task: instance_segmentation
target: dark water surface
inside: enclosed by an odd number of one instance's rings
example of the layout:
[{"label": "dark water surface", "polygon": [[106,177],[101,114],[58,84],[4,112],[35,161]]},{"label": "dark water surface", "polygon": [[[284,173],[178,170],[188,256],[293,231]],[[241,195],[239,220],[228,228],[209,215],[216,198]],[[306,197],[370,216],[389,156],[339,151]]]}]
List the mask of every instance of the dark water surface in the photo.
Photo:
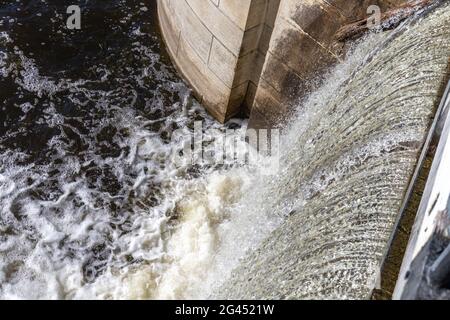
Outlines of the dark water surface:
[{"label": "dark water surface", "polygon": [[[115,108],[130,108],[134,115],[151,120],[161,120],[180,110],[178,103],[185,98],[186,91],[170,64],[159,37],[155,1],[81,1],[82,13],[82,30],[69,30],[66,26],[66,9],[73,1],[60,1],[2,1],[0,9],[0,31],[7,35],[11,42],[2,37],[2,54],[9,54],[5,62],[14,70],[0,78],[2,111],[0,120],[1,148],[17,149],[26,153],[28,162],[48,163],[54,155],[47,144],[55,135],[64,135],[68,153],[86,157],[92,151],[86,136],[95,141],[96,152],[104,156],[118,157],[124,150],[113,140],[126,138],[126,132],[122,132],[103,122],[112,120],[120,110]],[[46,116],[49,107],[54,109],[52,113],[63,118],[63,122],[55,125],[36,120]],[[159,132],[164,130],[164,123],[160,122],[151,129]]]},{"label": "dark water surface", "polygon": [[[165,256],[165,236],[169,230],[182,184],[200,175],[202,169],[189,167],[175,168],[170,160],[172,152],[182,145],[171,142],[171,131],[181,128],[190,134],[194,120],[204,120],[207,126],[218,127],[193,100],[187,87],[176,74],[164,49],[158,30],[155,1],[114,0],[110,1],[90,0],[76,2],[81,8],[81,30],[68,30],[66,9],[73,1],[50,0],[14,1],[1,0],[0,5],[0,297],[5,298],[65,298],[84,297],[79,289],[94,281],[108,269],[113,273],[134,265],[151,264]],[[102,297],[118,297],[105,293]]]}]

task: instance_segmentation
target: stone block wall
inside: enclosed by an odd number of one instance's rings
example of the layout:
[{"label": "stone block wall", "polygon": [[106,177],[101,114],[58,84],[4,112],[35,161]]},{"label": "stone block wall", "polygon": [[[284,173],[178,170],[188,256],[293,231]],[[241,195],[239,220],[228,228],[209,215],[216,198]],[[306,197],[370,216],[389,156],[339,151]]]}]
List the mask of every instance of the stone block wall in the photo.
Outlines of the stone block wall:
[{"label": "stone block wall", "polygon": [[250,126],[257,128],[273,127],[287,118],[300,98],[305,96],[319,81],[313,81],[327,68],[339,61],[340,54],[342,47],[335,45],[334,36],[338,29],[351,22],[367,17],[367,10],[370,5],[378,5],[383,12],[394,6],[405,2],[407,0],[282,0],[262,72],[250,118]]},{"label": "stone block wall", "polygon": [[168,50],[175,64],[181,73],[189,83],[200,101],[215,118],[222,122],[238,114],[246,111],[252,105],[267,49],[280,0],[158,0],[158,11],[161,28]]}]

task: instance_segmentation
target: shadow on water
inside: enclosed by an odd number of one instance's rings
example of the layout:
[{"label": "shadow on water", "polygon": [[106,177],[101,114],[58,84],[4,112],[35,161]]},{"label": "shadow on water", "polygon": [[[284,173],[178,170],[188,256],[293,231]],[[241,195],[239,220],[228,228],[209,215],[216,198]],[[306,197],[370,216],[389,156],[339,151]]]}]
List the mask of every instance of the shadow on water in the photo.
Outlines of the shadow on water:
[{"label": "shadow on water", "polygon": [[[73,1],[49,0],[44,2],[35,0],[14,2],[0,0],[0,243],[4,245],[0,289],[8,291],[13,296],[21,296],[18,282],[41,277],[39,269],[51,271],[62,261],[83,271],[82,283],[93,282],[115,260],[118,267],[140,262],[145,259],[118,246],[117,241],[139,227],[137,212],[147,211],[154,218],[172,214],[175,201],[165,194],[173,189],[173,171],[182,179],[196,172],[190,168],[173,168],[168,162],[171,149],[179,147],[171,144],[171,133],[179,127],[190,132],[195,120],[204,120],[214,126],[213,122],[193,100],[190,91],[174,70],[160,38],[156,12],[156,0],[81,1],[81,30],[69,30],[66,26],[67,8]],[[76,227],[85,224],[83,233],[76,235]]]}]

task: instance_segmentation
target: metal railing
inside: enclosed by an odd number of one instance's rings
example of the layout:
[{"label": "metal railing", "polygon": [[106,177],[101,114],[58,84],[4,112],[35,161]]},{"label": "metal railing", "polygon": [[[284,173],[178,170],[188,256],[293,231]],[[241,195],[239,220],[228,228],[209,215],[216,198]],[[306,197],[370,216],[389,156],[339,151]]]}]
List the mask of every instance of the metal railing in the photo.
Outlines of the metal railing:
[{"label": "metal railing", "polygon": [[[444,250],[437,249],[435,240],[447,225],[450,207],[450,83],[449,81],[423,149],[419,164],[420,168],[433,141],[438,141],[437,147],[431,168],[412,230],[394,293],[393,299],[412,299],[421,298],[420,293],[421,289],[426,288],[427,297],[433,297],[433,291],[440,291],[445,281],[449,280],[450,274],[450,247]],[[418,179],[419,167],[412,180],[405,202],[404,211],[411,194],[414,182]],[[440,241],[439,245],[446,245]]]}]

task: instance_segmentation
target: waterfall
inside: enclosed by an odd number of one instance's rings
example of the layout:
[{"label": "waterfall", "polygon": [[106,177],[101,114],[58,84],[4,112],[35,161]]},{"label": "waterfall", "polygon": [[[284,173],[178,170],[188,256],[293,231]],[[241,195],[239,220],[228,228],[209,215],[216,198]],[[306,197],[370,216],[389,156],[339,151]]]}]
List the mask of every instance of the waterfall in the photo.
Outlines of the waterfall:
[{"label": "waterfall", "polygon": [[350,55],[327,75],[325,83],[298,106],[298,112],[283,136],[281,170],[277,176],[254,187],[256,191],[267,196],[264,205],[246,200],[255,205],[248,205],[246,210],[262,209],[264,214],[287,217],[258,247],[241,261],[229,280],[215,292],[214,297],[222,298],[287,299],[335,299],[339,298],[360,299],[368,298],[376,285],[382,259],[400,209],[403,197],[440,98],[439,94],[444,84],[450,53],[450,4],[446,3],[428,13],[407,21],[397,29],[388,33],[370,35],[358,43]]}]

